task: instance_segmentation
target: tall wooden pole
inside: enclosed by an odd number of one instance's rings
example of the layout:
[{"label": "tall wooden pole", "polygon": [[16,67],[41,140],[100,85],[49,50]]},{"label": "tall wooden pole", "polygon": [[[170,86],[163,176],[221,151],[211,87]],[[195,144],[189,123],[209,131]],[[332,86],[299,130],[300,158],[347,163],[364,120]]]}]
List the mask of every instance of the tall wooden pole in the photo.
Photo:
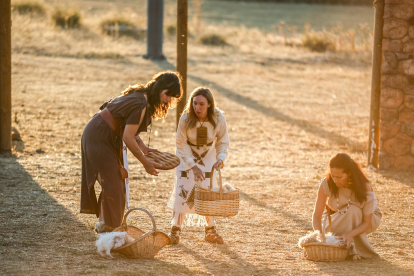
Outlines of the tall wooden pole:
[{"label": "tall wooden pole", "polygon": [[11,144],[12,146],[11,137],[11,0],[0,0],[0,154],[4,154],[8,155],[11,154]]},{"label": "tall wooden pole", "polygon": [[187,95],[186,91],[187,87],[187,36],[188,14],[188,0],[177,0],[177,71],[181,74],[182,78],[182,83],[183,93],[182,100],[178,104],[176,112],[177,115],[176,120],[176,126],[178,126],[179,121],[181,114],[184,109],[186,102]]},{"label": "tall wooden pole", "polygon": [[384,0],[376,0],[374,3],[375,10],[374,29],[373,55],[372,60],[372,72],[371,95],[369,130],[368,153],[368,167],[374,169],[379,169],[379,148],[380,132],[379,128],[380,118],[380,97],[381,93],[380,89],[381,81],[382,48],[383,31],[384,21],[383,17],[384,15]]},{"label": "tall wooden pole", "polygon": [[143,57],[156,60],[161,60],[165,59],[163,52],[163,16],[164,0],[148,0],[148,17],[147,26],[147,54]]}]

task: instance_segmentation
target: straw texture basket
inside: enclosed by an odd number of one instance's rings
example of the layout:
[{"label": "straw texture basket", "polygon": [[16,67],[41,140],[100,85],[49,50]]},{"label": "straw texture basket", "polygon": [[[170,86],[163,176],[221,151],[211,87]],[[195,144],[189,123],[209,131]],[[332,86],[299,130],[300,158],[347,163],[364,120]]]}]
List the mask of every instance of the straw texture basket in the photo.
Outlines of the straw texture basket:
[{"label": "straw texture basket", "polygon": [[195,191],[195,196],[194,200],[195,208],[195,213],[200,215],[207,216],[215,216],[226,217],[233,216],[237,215],[239,208],[239,190],[234,191],[226,193],[223,193],[221,172],[220,169],[217,169],[219,174],[217,181],[220,187],[219,193],[211,190],[213,185],[213,175],[215,169],[213,165],[210,176],[210,189],[205,189],[201,187],[196,186]]},{"label": "straw texture basket", "polygon": [[309,260],[318,261],[326,261],[330,262],[337,261],[344,261],[346,258],[348,253],[348,249],[339,246],[331,245],[320,243],[312,243],[304,245],[304,257]]},{"label": "straw texture basket", "polygon": [[[325,243],[316,243],[311,243],[303,245],[304,251],[303,250],[304,258],[313,261],[323,261],[327,262],[344,261],[348,254],[348,249],[344,247],[334,245],[330,245]],[[327,212],[328,216],[329,226],[329,232],[331,232],[331,218],[332,210],[326,205]],[[325,236],[324,229],[323,230],[322,235]]]},{"label": "straw texture basket", "polygon": [[[129,258],[153,258],[163,247],[172,243],[168,235],[164,233],[157,230],[154,218],[153,217],[150,212],[145,209],[141,208],[133,208],[128,211],[125,215],[121,226],[115,229],[114,231],[119,232],[127,232],[128,235],[135,239],[133,242],[112,250],[114,252],[120,253],[125,256]],[[139,210],[144,212],[152,219],[153,229],[145,233],[145,232],[138,228],[133,226],[127,225],[126,221],[128,216],[130,212],[135,210]]]}]

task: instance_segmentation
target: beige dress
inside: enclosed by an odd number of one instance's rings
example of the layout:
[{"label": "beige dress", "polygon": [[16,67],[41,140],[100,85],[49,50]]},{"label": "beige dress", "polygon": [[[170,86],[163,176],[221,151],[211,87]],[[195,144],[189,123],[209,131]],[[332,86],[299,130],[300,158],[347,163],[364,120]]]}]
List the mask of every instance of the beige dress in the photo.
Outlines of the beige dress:
[{"label": "beige dress", "polygon": [[[360,203],[350,189],[344,188],[338,188],[338,203],[337,203],[337,199],[330,191],[326,178],[322,180],[321,185],[326,196],[328,197],[327,204],[335,213],[331,215],[331,223],[332,221],[331,229],[333,234],[337,236],[343,235],[359,226],[363,221],[363,215],[373,214],[371,228],[366,232],[354,237],[355,246],[350,249],[349,255],[353,255],[357,254],[365,258],[379,257],[378,253],[375,252],[372,246],[368,241],[367,234],[374,232],[379,226],[382,217],[382,213],[377,205],[376,198],[372,191],[368,191],[366,199],[363,203]],[[322,224],[326,232],[328,231],[328,218],[326,212],[325,212],[323,217]],[[343,215],[350,199],[351,198],[347,212]],[[341,213],[337,213],[338,209],[337,204]]]}]

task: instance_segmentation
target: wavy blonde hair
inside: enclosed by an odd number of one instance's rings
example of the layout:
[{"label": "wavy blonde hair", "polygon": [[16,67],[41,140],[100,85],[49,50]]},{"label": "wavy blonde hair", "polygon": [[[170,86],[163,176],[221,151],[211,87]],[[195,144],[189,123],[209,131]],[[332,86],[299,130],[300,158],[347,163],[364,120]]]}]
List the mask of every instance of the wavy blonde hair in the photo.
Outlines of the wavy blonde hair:
[{"label": "wavy blonde hair", "polygon": [[185,123],[186,128],[192,128],[196,126],[198,119],[197,115],[196,115],[192,104],[194,97],[202,95],[207,101],[210,106],[207,110],[207,118],[209,122],[213,125],[213,128],[215,128],[217,124],[217,117],[220,112],[216,105],[215,100],[213,95],[209,89],[205,87],[198,87],[193,90],[184,110],[184,113],[188,113]]},{"label": "wavy blonde hair", "polygon": [[[130,86],[122,92],[122,96],[132,93],[144,93],[148,95],[149,113],[153,119],[164,119],[167,115],[169,108],[175,108],[178,102],[180,101],[183,94],[182,89],[182,78],[178,72],[169,71],[165,71],[157,74],[146,84],[137,84]],[[166,95],[171,96],[171,102],[166,104],[160,102],[160,95],[163,90],[168,90]]]}]

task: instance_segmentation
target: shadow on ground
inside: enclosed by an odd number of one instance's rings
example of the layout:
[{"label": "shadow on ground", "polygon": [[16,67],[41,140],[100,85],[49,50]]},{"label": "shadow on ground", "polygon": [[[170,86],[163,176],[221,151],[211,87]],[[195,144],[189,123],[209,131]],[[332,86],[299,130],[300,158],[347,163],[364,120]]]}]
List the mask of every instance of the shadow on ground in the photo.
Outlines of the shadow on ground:
[{"label": "shadow on ground", "polygon": [[[293,118],[273,108],[265,106],[251,98],[243,96],[216,83],[194,75],[189,74],[187,79],[197,82],[199,85],[212,87],[217,90],[220,94],[237,103],[241,104],[258,112],[260,112],[264,115],[290,124],[299,127],[307,132],[329,140],[334,143],[338,143],[338,141],[344,141],[345,144],[352,145],[352,148],[359,150],[365,150],[367,146],[362,144],[359,142],[334,132],[329,131],[314,125],[304,120]],[[162,61],[155,61],[153,62],[163,70],[176,70],[174,66],[166,60]],[[190,94],[190,91],[186,92]]]},{"label": "shadow on ground", "polygon": [[[17,157],[8,157],[0,156],[0,258],[1,262],[0,269],[0,275],[78,275],[83,274],[100,275],[110,273],[106,269],[111,269],[110,274],[123,275],[150,275],[152,269],[174,273],[189,274],[189,269],[183,266],[171,264],[157,259],[143,260],[126,259],[119,254],[115,260],[102,257],[96,252],[95,245],[96,235],[84,224],[80,221],[67,209],[58,203],[48,192],[54,192],[45,190],[32,177],[18,161]],[[129,263],[126,267],[125,262]]]}]

